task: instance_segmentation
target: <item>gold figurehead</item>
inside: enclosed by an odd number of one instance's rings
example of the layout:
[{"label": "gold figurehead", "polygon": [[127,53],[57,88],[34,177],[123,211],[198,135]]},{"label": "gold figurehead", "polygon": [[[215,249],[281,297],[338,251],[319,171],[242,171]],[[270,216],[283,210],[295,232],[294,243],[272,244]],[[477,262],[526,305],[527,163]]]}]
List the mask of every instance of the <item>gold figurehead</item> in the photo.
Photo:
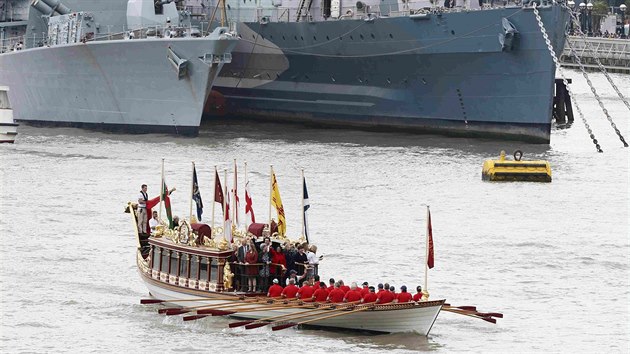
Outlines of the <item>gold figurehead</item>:
[{"label": "gold figurehead", "polygon": [[232,284],[233,274],[231,271],[230,266],[228,262],[226,262],[223,271],[224,271],[223,280],[224,288],[226,289],[230,289],[232,288]]}]

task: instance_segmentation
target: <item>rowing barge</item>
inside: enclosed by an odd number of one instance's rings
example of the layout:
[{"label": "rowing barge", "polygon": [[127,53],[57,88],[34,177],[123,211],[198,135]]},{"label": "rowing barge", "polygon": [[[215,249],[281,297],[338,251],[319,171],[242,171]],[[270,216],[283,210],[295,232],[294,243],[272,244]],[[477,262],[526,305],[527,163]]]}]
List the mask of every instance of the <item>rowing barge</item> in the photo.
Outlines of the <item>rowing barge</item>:
[{"label": "rowing barge", "polygon": [[[222,236],[222,231],[213,232],[206,224],[193,224],[183,221],[174,230],[162,229],[149,237],[138,230],[134,203],[129,203],[125,211],[131,214],[138,242],[137,255],[137,266],[141,277],[153,298],[188,310],[184,311],[199,314],[206,310],[205,315],[192,316],[192,319],[213,315],[228,315],[232,317],[256,320],[264,319],[276,325],[273,329],[281,329],[285,326],[301,325],[385,333],[412,332],[428,335],[446,300],[436,300],[404,303],[372,304],[322,304],[293,301],[276,301],[265,297],[261,293],[237,291],[234,285],[235,275],[238,271],[238,264],[232,261],[234,252],[230,244]],[[299,318],[300,322],[287,322]]]}]

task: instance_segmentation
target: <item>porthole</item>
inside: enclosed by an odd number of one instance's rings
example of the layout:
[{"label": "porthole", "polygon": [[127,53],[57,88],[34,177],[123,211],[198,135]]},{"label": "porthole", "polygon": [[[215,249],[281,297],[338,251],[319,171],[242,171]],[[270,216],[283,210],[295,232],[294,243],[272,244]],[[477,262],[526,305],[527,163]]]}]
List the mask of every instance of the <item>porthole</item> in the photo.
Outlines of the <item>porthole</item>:
[{"label": "porthole", "polygon": [[297,40],[297,36],[294,36],[294,40],[298,41]]},{"label": "porthole", "polygon": [[304,40],[303,36],[300,36],[301,40],[303,41]]},{"label": "porthole", "polygon": [[285,40],[286,40],[285,36],[283,34],[282,39]]},{"label": "porthole", "polygon": [[390,32],[389,36],[392,40],[393,38],[393,36]]},{"label": "porthole", "polygon": [[363,40],[364,38],[364,37],[361,33],[360,35],[360,39]]},{"label": "porthole", "polygon": [[326,36],[326,39],[329,40],[330,40],[329,36]]},{"label": "porthole", "polygon": [[374,39],[375,39],[375,35],[373,34],[371,34],[371,38]]},{"label": "porthole", "polygon": [[451,30],[451,34],[454,35],[455,35],[455,31],[453,30]]},{"label": "porthole", "polygon": [[315,35],[314,37],[313,35],[313,40],[316,41],[317,40]]},{"label": "porthole", "polygon": [[350,39],[353,40],[353,36],[351,34]]}]

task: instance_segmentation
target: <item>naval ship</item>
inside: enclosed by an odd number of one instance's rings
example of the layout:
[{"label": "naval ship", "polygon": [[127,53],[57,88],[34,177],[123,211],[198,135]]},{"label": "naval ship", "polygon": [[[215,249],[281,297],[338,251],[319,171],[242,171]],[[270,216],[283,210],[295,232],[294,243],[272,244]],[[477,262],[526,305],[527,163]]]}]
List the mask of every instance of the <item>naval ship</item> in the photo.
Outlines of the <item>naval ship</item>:
[{"label": "naval ship", "polygon": [[187,12],[178,8],[171,0],[34,0],[2,0],[0,4],[0,86],[8,86],[15,120],[37,125],[56,125],[135,133],[168,133],[186,135],[197,135],[203,109],[214,81],[223,64],[231,60],[230,53],[238,41],[237,35],[226,27],[218,27],[206,35],[190,25],[186,26]]},{"label": "naval ship", "polygon": [[[227,16],[242,38],[233,50],[231,63],[225,65],[215,83],[206,111],[208,117],[248,117],[256,120],[296,122],[312,125],[351,127],[375,130],[395,130],[520,140],[538,143],[550,143],[555,72],[556,68],[542,34],[531,3],[495,0],[491,2],[452,0],[441,2],[395,0],[226,0]],[[537,0],[536,5],[555,53],[562,51],[569,14],[564,4]],[[207,8],[213,12],[222,0],[213,0]]]}]

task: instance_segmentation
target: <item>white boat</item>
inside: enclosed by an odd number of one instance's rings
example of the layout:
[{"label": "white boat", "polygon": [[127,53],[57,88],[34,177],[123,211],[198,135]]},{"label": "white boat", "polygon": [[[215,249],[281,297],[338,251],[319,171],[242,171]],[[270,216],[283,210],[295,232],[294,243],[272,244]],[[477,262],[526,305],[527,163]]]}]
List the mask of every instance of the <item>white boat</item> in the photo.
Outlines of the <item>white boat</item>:
[{"label": "white boat", "polygon": [[[420,301],[416,302],[380,304],[337,304],[291,301],[285,303],[266,298],[264,293],[251,293],[237,291],[231,280],[238,281],[238,264],[230,261],[233,253],[225,239],[215,241],[211,232],[199,237],[199,232],[193,234],[193,230],[199,231],[201,225],[209,231],[209,226],[203,224],[183,225],[176,230],[167,230],[164,235],[150,235],[142,234],[135,228],[138,242],[137,255],[137,266],[141,277],[155,301],[183,307],[193,317],[198,316],[222,315],[253,320],[270,319],[263,324],[271,324],[274,330],[296,325],[304,325],[328,328],[346,329],[384,333],[415,332],[427,336],[444,305],[445,300]],[[129,203],[127,210],[131,214],[134,225],[137,225],[133,204]],[[283,315],[276,320],[268,318]]]},{"label": "white boat", "polygon": [[17,128],[18,124],[14,122],[12,108],[10,104],[8,95],[9,87],[5,86],[0,86],[0,143],[14,143],[15,138],[17,134]]}]

